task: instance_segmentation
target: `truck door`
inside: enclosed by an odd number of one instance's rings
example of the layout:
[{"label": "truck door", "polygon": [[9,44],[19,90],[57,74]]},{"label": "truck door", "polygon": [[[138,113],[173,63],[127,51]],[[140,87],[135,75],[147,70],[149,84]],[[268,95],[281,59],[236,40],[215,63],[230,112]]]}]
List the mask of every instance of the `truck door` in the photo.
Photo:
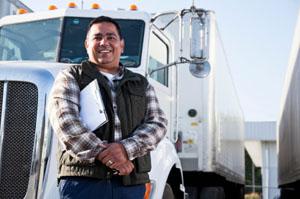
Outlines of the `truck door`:
[{"label": "truck door", "polygon": [[[154,87],[160,104],[160,106],[163,110],[168,120],[168,130],[166,136],[172,139],[170,132],[173,132],[172,112],[172,72],[173,67],[169,68],[166,68],[153,73],[151,75],[149,79],[150,84]],[[148,68],[148,72],[158,67],[165,65],[169,63],[170,55],[170,42],[165,35],[163,35],[158,29],[153,29],[150,34],[149,45]]]}]

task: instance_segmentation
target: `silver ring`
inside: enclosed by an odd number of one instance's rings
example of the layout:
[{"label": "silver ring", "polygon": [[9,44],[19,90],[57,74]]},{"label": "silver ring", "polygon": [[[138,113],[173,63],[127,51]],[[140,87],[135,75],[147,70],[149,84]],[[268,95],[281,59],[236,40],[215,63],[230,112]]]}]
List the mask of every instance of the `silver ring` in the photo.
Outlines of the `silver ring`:
[{"label": "silver ring", "polygon": [[108,163],[111,165],[114,163],[110,160],[108,160]]}]

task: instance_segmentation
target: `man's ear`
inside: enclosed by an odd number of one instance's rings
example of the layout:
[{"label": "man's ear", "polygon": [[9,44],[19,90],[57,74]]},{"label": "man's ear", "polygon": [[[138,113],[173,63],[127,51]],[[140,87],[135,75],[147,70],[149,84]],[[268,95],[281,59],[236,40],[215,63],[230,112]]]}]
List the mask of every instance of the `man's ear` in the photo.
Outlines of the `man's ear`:
[{"label": "man's ear", "polygon": [[121,53],[123,53],[124,52],[125,42],[122,38],[121,42],[121,46],[122,50]]},{"label": "man's ear", "polygon": [[85,45],[86,51],[88,48],[89,44],[87,40],[85,40]]}]

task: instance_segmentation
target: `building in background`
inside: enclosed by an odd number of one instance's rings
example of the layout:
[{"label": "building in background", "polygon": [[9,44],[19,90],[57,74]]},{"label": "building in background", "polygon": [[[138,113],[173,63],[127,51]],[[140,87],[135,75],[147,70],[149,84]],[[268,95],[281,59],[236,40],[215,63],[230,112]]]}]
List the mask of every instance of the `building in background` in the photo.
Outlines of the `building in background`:
[{"label": "building in background", "polygon": [[22,8],[28,11],[28,12],[32,12],[32,10],[20,1],[18,0],[0,0],[0,18],[7,15],[13,15],[17,13],[17,10]]},{"label": "building in background", "polygon": [[261,167],[262,177],[262,185],[263,199],[272,199],[276,196],[280,194],[278,187],[277,180],[277,175],[278,177],[277,170],[278,170],[276,144],[276,122],[245,122],[245,147],[256,167]]}]

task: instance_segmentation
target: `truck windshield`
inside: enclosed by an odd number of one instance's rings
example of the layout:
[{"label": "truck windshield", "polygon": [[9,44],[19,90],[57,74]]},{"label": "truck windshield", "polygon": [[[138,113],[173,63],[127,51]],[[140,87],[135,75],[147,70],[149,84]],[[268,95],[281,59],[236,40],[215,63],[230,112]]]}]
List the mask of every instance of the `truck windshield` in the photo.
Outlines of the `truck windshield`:
[{"label": "truck windshield", "polygon": [[0,32],[0,60],[30,60],[53,61],[57,61],[57,52],[61,19],[52,19],[50,20],[36,21],[28,23],[9,25],[1,27]]},{"label": "truck windshield", "polygon": [[[51,61],[67,63],[80,63],[88,58],[84,44],[86,36],[87,27],[92,18],[65,17],[62,24],[62,19],[54,19],[30,22],[26,23],[9,25],[1,27],[0,32],[0,60],[30,60]],[[144,29],[144,22],[141,20],[116,19],[120,25],[122,35],[125,41],[125,49],[120,61],[127,67],[138,67],[140,64],[142,50]]]}]

